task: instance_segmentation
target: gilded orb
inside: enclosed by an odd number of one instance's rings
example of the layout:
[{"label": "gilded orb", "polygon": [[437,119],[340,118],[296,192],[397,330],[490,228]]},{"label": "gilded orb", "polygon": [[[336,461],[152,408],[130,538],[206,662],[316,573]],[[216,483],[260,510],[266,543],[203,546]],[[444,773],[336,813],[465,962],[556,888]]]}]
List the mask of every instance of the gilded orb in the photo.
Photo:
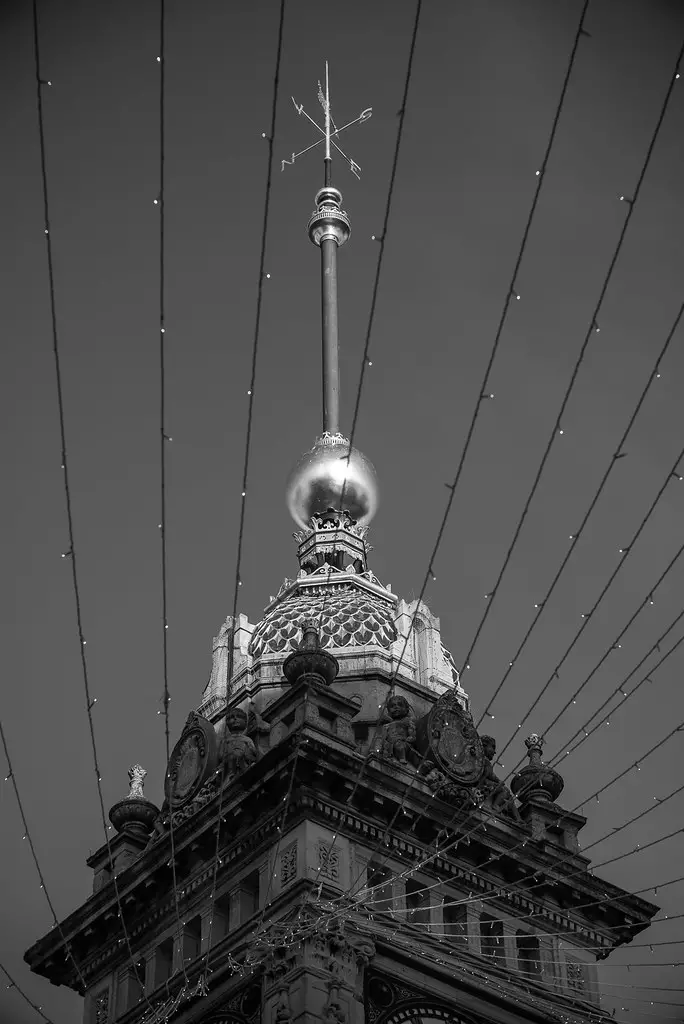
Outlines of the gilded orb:
[{"label": "gilded orb", "polygon": [[340,434],[326,434],[317,439],[311,450],[302,455],[290,474],[286,489],[286,502],[291,515],[300,528],[307,527],[312,516],[324,512],[329,508],[346,511],[361,525],[368,525],[376,513],[379,501],[378,485],[374,467],[366,457],[355,447],[350,454],[350,443]]}]

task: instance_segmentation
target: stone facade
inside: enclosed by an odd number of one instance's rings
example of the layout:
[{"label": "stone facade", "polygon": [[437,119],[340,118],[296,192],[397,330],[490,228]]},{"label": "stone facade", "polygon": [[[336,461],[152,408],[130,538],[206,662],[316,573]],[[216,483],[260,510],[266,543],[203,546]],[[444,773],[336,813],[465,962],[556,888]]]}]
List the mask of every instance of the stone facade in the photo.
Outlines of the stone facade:
[{"label": "stone facade", "polygon": [[452,660],[441,644],[438,621],[425,606],[400,602],[366,570],[364,538],[352,533],[345,560],[328,563],[330,534],[344,531],[335,521],[328,532],[302,532],[303,569],[270,604],[271,611],[317,586],[320,599],[340,582],[392,612],[372,641],[323,649],[316,618],[303,622],[304,640],[289,636],[284,649],[266,651],[267,639],[293,618],[277,614],[266,628],[228,619],[214,642],[213,671],[199,710],[190,714],[169,761],[164,803],[158,808],[143,796],[144,768],[130,769],[131,792],[111,809],[115,838],[88,859],[93,872],[93,896],[25,954],[33,971],[78,991],[85,978],[84,1024],[236,1024],[399,1024],[420,1016],[425,1024],[469,1022],[601,1022],[595,962],[646,927],[657,908],[593,876],[578,844],[584,819],[556,804],[564,780],[542,762],[540,737],[528,737],[529,764],[513,777],[510,791],[495,775],[492,743],[477,734]]}]

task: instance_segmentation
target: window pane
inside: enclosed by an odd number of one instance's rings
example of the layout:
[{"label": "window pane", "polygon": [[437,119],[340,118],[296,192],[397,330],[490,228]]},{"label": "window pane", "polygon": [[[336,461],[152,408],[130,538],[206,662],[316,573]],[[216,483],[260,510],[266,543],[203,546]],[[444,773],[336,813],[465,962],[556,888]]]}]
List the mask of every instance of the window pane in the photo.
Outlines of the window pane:
[{"label": "window pane", "polygon": [[505,960],[505,952],[503,922],[486,914],[482,914],[480,921],[481,953],[484,955],[495,957],[500,960]]},{"label": "window pane", "polygon": [[405,892],[407,913],[406,918],[409,923],[418,924],[428,924],[430,919],[429,902],[430,904],[430,891],[425,891],[425,883],[413,879],[409,879],[406,884],[406,888]]},{"label": "window pane", "polygon": [[444,932],[453,941],[458,942],[463,944],[467,943],[468,934],[467,925],[467,909],[466,905],[446,900],[443,906],[443,912]]},{"label": "window pane", "polygon": [[392,873],[388,866],[372,862],[368,863],[367,876],[367,887],[373,890],[369,897],[370,906],[377,911],[390,913],[393,909],[393,890],[391,881]]},{"label": "window pane", "polygon": [[516,936],[516,941],[518,952],[518,961],[519,969],[529,976],[539,976],[542,971],[539,942],[536,936],[519,931]]}]

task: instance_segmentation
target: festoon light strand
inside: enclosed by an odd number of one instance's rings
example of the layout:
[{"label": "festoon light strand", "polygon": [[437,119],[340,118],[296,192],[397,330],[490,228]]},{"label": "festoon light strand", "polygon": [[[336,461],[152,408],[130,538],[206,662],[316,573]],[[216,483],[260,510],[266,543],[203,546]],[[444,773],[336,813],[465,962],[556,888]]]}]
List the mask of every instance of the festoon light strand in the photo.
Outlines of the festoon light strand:
[{"label": "festoon light strand", "polygon": [[61,463],[68,529],[69,547],[66,553],[69,557],[74,597],[85,702],[102,824],[108,855],[119,918],[124,936],[119,942],[125,943],[136,977],[140,981],[125,922],[110,844],[101,783],[101,773],[98,760],[92,709],[96,699],[91,697],[88,669],[85,650],[86,642],[83,634],[81,601],[77,565],[77,556],[74,532],[65,423],[59,338],[57,323],[53,255],[49,210],[49,195],[43,109],[43,88],[52,84],[43,78],[41,72],[40,41],[37,0],[32,0],[32,13],[37,112],[43,205],[44,234],[46,246],[53,356],[54,360],[61,452]]}]

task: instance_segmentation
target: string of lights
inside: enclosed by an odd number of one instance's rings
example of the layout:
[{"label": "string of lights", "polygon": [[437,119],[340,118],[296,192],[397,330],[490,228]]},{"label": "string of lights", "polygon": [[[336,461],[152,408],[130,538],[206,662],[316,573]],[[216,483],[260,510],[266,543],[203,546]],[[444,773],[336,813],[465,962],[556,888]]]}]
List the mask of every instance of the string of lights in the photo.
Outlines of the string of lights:
[{"label": "string of lights", "polygon": [[[514,997],[516,1003],[535,1009],[542,1009],[548,1016],[556,1019],[564,1024],[584,1024],[595,1019],[600,1022],[605,1022],[610,1019],[601,1009],[590,1009],[590,1004],[583,1000],[582,1017],[578,1018],[560,1010],[555,1003],[551,1005],[546,993],[540,996],[535,995],[528,986],[526,991],[519,997]],[[455,956],[448,960],[438,957],[437,950],[441,951],[438,945],[436,950],[428,952],[415,948],[411,942],[395,932],[392,936],[392,941],[408,950],[412,956],[418,956],[424,959],[429,959],[432,965],[437,964],[451,970],[455,967],[465,970],[481,981],[481,971],[479,965],[471,969],[458,961]],[[510,982],[510,974],[506,973],[504,979],[505,989],[495,983],[492,977],[488,976],[487,983],[504,992],[508,999],[511,999]],[[526,985],[532,980],[525,976]],[[646,1015],[650,1015],[647,1010],[642,1012]],[[487,975],[491,975],[491,966]],[[574,1004],[578,1000],[573,999]]]},{"label": "string of lights", "polygon": [[[503,980],[510,976],[506,968],[497,963],[500,957],[495,954],[482,954],[488,956],[491,961],[489,967],[495,975]],[[620,997],[630,1001],[677,1006],[684,1005],[678,1002],[672,1002],[665,1000],[652,1000],[624,995]],[[543,967],[558,966],[565,966],[564,961],[556,961],[543,955],[539,962]],[[648,986],[648,991],[677,992],[681,994],[681,989],[667,986]],[[608,983],[603,987],[641,990],[640,986],[616,983]],[[608,998],[618,998],[615,994]]]},{"label": "string of lights", "polygon": [[591,340],[600,332],[599,321],[602,306],[627,233],[669,104],[677,77],[679,65],[684,51],[684,44],[679,52],[658,117],[632,197],[623,195],[619,198],[627,205],[627,213],[602,284],[597,301],[567,388],[531,489],[526,500],[514,534],[495,584],[487,596],[485,608],[464,661],[464,668],[470,667],[472,655],[495,601],[501,582],[509,563],[551,451],[557,438],[564,435],[563,417]]},{"label": "string of lights", "polygon": [[[531,225],[536,209],[550,154],[555,138],[580,38],[584,31],[583,24],[588,4],[587,0],[582,9],[559,101],[541,167],[537,172],[538,181],[503,309],[485,373],[474,410],[466,440],[453,484],[447,486],[450,493],[414,611],[405,640],[399,664],[403,658],[415,624],[416,617],[429,581],[436,578],[433,567],[442,539],[483,400],[494,397],[488,392],[488,382],[512,298],[520,299],[515,287],[518,270],[524,254]],[[372,754],[379,723],[369,746],[367,758],[361,768],[362,773],[369,758]],[[403,800],[390,826],[392,825],[403,808]],[[383,710],[393,691],[391,686],[388,691]],[[398,670],[398,665],[393,675],[392,685]],[[413,783],[406,788],[405,798]],[[383,715],[381,710],[380,722]]]},{"label": "string of lights", "polygon": [[[472,835],[479,831],[483,827],[479,819],[475,819],[473,814],[470,813],[461,827],[465,830],[460,837],[460,841],[467,839]],[[385,836],[388,834],[390,828],[394,825],[405,802],[406,798],[414,780],[406,787],[402,800],[385,832]],[[372,860],[387,842],[385,837],[379,840],[371,855]],[[673,561],[662,575],[655,585],[649,589],[649,595],[652,595],[656,591],[662,580],[673,564]],[[644,756],[649,756],[652,752],[673,736],[679,729],[675,729],[663,740]],[[362,876],[361,870],[349,886],[349,892],[351,893],[358,881]],[[457,810],[454,815],[449,827],[452,827],[460,812]],[[523,843],[514,848],[518,849],[527,844],[526,843],[526,839]],[[475,820],[474,827],[468,828],[469,823],[474,820]],[[639,762],[635,762],[635,765],[630,766],[627,770],[628,772],[633,767],[637,766]],[[579,804],[572,810],[576,810],[583,804]],[[587,799],[593,799],[595,795],[598,800],[598,795],[594,794],[593,796]],[[620,778],[626,773],[624,772],[617,777]],[[641,607],[650,599],[648,597]],[[417,822],[414,822],[413,827],[415,829]],[[425,816],[421,814],[418,820]],[[386,860],[388,855],[386,853],[384,860]],[[638,760],[643,761],[644,757]],[[612,781],[618,781],[616,779]],[[486,825],[484,827],[486,831]],[[610,650],[613,646],[612,644]]]},{"label": "string of lights", "polygon": [[[486,824],[480,823],[469,831],[449,840],[447,829],[442,830],[446,837],[444,845],[440,846],[436,843],[435,848],[430,851],[425,858],[412,865],[399,874],[393,876],[393,882],[399,881],[403,878],[412,878],[415,873],[434,860],[455,848],[461,843],[469,843],[470,837],[482,828],[486,831]],[[684,721],[677,727],[651,747],[647,752],[619,773],[588,797],[583,800],[570,810],[565,812],[558,821],[560,825],[565,818],[573,814],[586,803],[599,797],[602,793],[635,767],[639,770],[642,763],[665,744],[679,731],[684,730]],[[374,887],[365,887],[355,893],[351,891],[359,876],[342,895],[337,902],[341,911],[351,898],[362,895],[367,900],[372,893],[383,886],[384,882]],[[541,870],[537,868],[518,881],[518,888],[510,889],[504,886],[498,886],[499,891],[506,892],[510,895],[517,893],[523,896],[527,895],[538,886],[533,885],[525,888],[519,888],[522,883],[535,880]],[[586,868],[582,867],[578,870],[562,876],[554,881],[564,881],[586,872]],[[511,854],[525,847],[529,840],[528,836],[505,853]],[[637,845],[634,849],[618,856],[612,860],[622,859],[646,848]],[[554,865],[554,870],[574,857],[570,853]],[[634,822],[630,820],[618,829],[611,829],[610,833],[603,838],[613,837],[619,830]],[[642,817],[659,805],[655,803],[637,817]],[[427,888],[435,888],[443,883],[439,882]],[[593,866],[592,870],[607,863],[602,861],[602,864]],[[502,855],[500,854],[484,863],[488,863]],[[600,840],[596,840],[592,845],[597,845]],[[670,837],[662,837],[658,842]],[[672,835],[681,833],[681,829]],[[494,817],[491,813],[490,820]]]},{"label": "string of lights", "polygon": [[[405,913],[408,917],[414,912],[414,908],[395,906],[395,896],[367,899],[370,889],[357,893],[359,897],[352,907],[345,904],[344,910],[331,914],[331,919],[340,920],[362,907],[373,917],[373,913],[389,913],[394,919]],[[504,896],[519,895],[526,898],[536,888],[550,883],[546,880],[526,888],[510,889],[497,883],[497,891],[485,896],[471,894],[466,898],[429,905],[421,904],[418,909],[422,912],[439,911],[445,906],[449,907],[474,905],[478,906]],[[635,848],[593,866],[592,870],[625,858],[681,834],[683,830],[680,828],[647,844]],[[515,926],[527,921],[543,918],[543,914],[534,912],[526,915],[497,915],[497,921]],[[612,898],[606,897],[568,908],[566,913],[571,924],[570,912],[608,904],[623,897],[617,896]],[[414,897],[436,889],[443,889],[447,882],[440,880],[412,892]],[[566,929],[557,931],[541,931],[540,936],[573,939],[574,934]],[[630,945],[630,948],[651,948],[655,945],[679,945],[683,940],[662,942],[648,942]],[[684,914],[666,915],[651,922],[650,927],[682,918]],[[652,885],[637,892],[644,892],[678,883],[682,878],[676,878],[656,886]],[[558,879],[552,878],[551,885],[586,872],[583,867]],[[432,924],[412,921],[413,926],[426,929],[432,934],[439,934]],[[593,949],[605,952],[605,946],[582,945],[586,949]],[[538,869],[527,878],[536,878],[542,871]],[[612,930],[622,930],[617,926],[605,926]],[[451,933],[446,929],[442,937],[448,937]],[[398,874],[393,881],[403,876]],[[389,904],[383,911],[382,905]]]},{"label": "string of lights", "polygon": [[[416,908],[403,908],[399,906],[388,906],[383,908],[381,904],[389,902],[392,898],[374,899],[372,903],[360,902],[355,905],[355,909],[363,908],[373,920],[375,914],[387,915],[398,920],[404,913],[413,927],[424,928],[432,935],[440,935],[445,938],[454,936],[454,930],[446,927],[441,933],[434,924],[411,919],[416,912],[423,913],[435,911],[439,912],[444,908],[490,905],[492,900],[500,897],[504,889],[489,896],[471,895],[469,898],[428,905],[421,904]],[[515,926],[525,922],[534,920],[544,915],[533,913],[525,915],[498,915],[495,920],[499,923]],[[652,952],[654,946],[684,945],[684,939],[668,940],[647,941],[642,943],[630,943],[625,949],[649,948]],[[576,941],[578,933],[574,930],[563,929],[556,931],[543,930],[537,933],[537,937],[547,938],[554,937],[563,938],[571,942]],[[572,912],[579,910],[607,904],[622,897],[605,898],[571,907]],[[675,914],[656,919],[649,927],[681,919],[684,914]],[[594,945],[583,942],[581,948],[587,951],[598,951],[606,955],[605,944]],[[346,913],[341,914],[335,919],[340,921],[351,916],[349,908]],[[663,886],[681,881],[681,879],[675,879],[662,884]],[[447,883],[443,881],[437,884],[443,889]],[[650,891],[650,889],[642,889],[633,894]],[[614,952],[623,946],[617,945],[610,952]],[[575,925],[567,911],[568,921]],[[417,892],[425,891],[436,886],[431,886]]]},{"label": "string of lights", "polygon": [[[645,682],[652,682],[652,677],[655,673],[675,652],[684,640],[684,636],[680,637],[639,682],[627,693],[623,688],[628,680],[654,651],[658,650],[663,638],[684,615],[682,611],[644,657],[639,664],[619,686],[614,690],[586,723],[563,745],[566,749],[565,753],[558,757],[559,752],[546,762],[555,767],[572,754],[592,735],[600,728],[610,724],[610,719],[640,688]],[[617,694],[622,694],[622,699],[612,708],[608,716],[595,724],[591,729],[586,729],[591,722]],[[567,750],[568,745],[583,732],[584,733],[576,744]]]},{"label": "string of lights", "polygon": [[[654,802],[618,827],[613,828],[583,848],[583,854],[608,839],[612,839],[620,832],[653,811],[657,807],[661,807],[684,790],[684,783],[676,788],[664,797],[653,797]],[[614,901],[623,897],[619,896],[610,898],[606,896],[602,899],[572,907],[573,911],[591,907]],[[684,879],[684,875],[656,886],[650,885],[638,892],[647,892],[653,889],[663,888]],[[441,887],[445,884],[442,879],[435,883],[413,891],[416,896],[437,888]],[[481,896],[453,901],[448,904],[454,906],[482,900]],[[478,866],[478,871],[501,858],[504,854],[500,852]],[[378,886],[361,890],[359,894],[366,896],[373,891],[383,887],[382,883]],[[509,889],[503,888],[485,899],[496,899],[502,891],[508,893]],[[384,902],[392,902],[393,896],[385,899],[373,900],[374,905]],[[514,915],[511,920],[521,920],[526,919]],[[421,907],[421,909],[436,909],[439,904],[435,904],[433,908]],[[556,865],[567,862],[569,858],[565,858]],[[426,862],[421,865],[417,865],[415,870],[419,870]],[[526,917],[534,917],[539,915],[531,914]],[[530,890],[521,890],[525,892]]]},{"label": "string of lights", "polygon": [[[159,100],[159,192],[157,204],[159,211],[159,322],[160,436],[160,513],[162,632],[163,709],[165,732],[165,748],[167,768],[165,778],[166,786],[170,785],[170,756],[171,752],[170,733],[168,665],[167,571],[166,528],[166,447],[170,439],[166,429],[165,317],[165,0],[159,0],[159,53],[157,60],[160,72]],[[170,860],[178,946],[182,951],[182,927],[178,897],[173,813],[168,814],[171,858]],[[186,985],[188,980],[184,959],[181,955],[181,968]]]},{"label": "string of lights", "polygon": [[[641,610],[648,604],[653,604],[653,596],[684,550],[684,545],[649,590],[646,596],[618,637],[610,644],[604,656],[570,699],[572,701],[576,700],[579,693],[593,676],[605,659],[616,647]],[[628,676],[624,679],[620,685],[623,690],[627,682],[654,650],[658,649],[659,644],[675,623],[673,622],[671,625],[652,647]],[[504,749],[506,749],[521,728],[525,719],[524,717]],[[670,651],[651,671],[652,674],[658,666],[665,661],[673,651]],[[522,762],[522,758],[515,767],[517,768]],[[501,761],[498,761],[501,767],[505,767]],[[424,815],[421,814],[418,819],[419,822]],[[525,717],[529,716],[529,712]],[[466,820],[466,828],[468,823]],[[415,822],[414,828],[417,826]],[[549,682],[547,681],[547,687]]]},{"label": "string of lights", "polygon": [[51,898],[49,894],[43,873],[37,855],[35,847],[28,824],[13,765],[10,756],[2,721],[0,719],[0,736],[7,764],[8,773],[5,777],[6,782],[11,781],[13,788],[23,827],[23,839],[27,841],[40,882],[40,887],[48,904],[56,928],[64,945],[66,955],[73,965],[83,991],[85,991],[86,985],[82,972],[73,954],[70,944],[66,938],[58,918]]},{"label": "string of lights", "polygon": [[350,436],[350,444],[347,462],[349,464],[358,422],[359,412],[366,370],[372,363],[369,358],[371,338],[373,331],[380,279],[383,266],[385,248],[389,227],[399,158],[404,129],[404,123],[413,68],[413,64],[418,31],[422,8],[422,0],[417,1],[401,104],[398,114],[399,121],[390,175],[384,216],[380,235],[372,235],[372,241],[378,242],[379,248],[369,314],[360,369]]},{"label": "string of lights", "polygon": [[[684,551],[684,544],[682,544],[665,569],[636,609],[626,624],[607,649],[589,674],[568,698],[564,704],[544,730],[544,735],[548,734],[568,709],[575,704],[578,697],[613,651],[619,649],[624,636],[642,611],[652,603],[654,595],[665,578],[674,567]],[[582,625],[554,671],[545,684],[540,693],[520,721],[517,727],[500,752],[499,757],[504,754],[525,722],[529,717],[545,690],[557,675],[565,659],[582,631],[600,603],[611,581],[609,581],[590,611],[584,614]],[[648,511],[647,517],[651,515],[669,482],[666,480]],[[512,769],[514,773],[523,761],[522,757]],[[675,465],[684,457],[683,449]],[[624,547],[625,557],[629,556],[629,550]],[[645,519],[636,532],[640,532],[644,525]],[[635,538],[631,538],[630,550]],[[613,575],[618,571],[622,563],[620,563]],[[671,471],[669,478],[673,475]]]},{"label": "string of lights", "polygon": [[[232,609],[233,627],[237,622],[238,595],[241,584],[241,565],[245,520],[247,487],[251,446],[251,438],[258,351],[260,332],[264,282],[269,278],[265,271],[265,266],[273,172],[273,153],[282,56],[285,9],[285,0],[280,1],[275,63],[273,80],[270,125],[268,133],[262,133],[262,137],[267,143],[267,167],[261,238],[254,333],[253,338],[250,384],[247,394],[248,400],[240,511],[236,557],[236,566]],[[208,975],[211,952],[211,941],[219,859],[225,765],[222,758],[217,811],[216,842],[213,864],[208,947],[206,955],[205,971]],[[234,661],[234,636],[229,643],[226,682],[227,696],[232,676]]]},{"label": "string of lights", "polygon": [[6,968],[0,962],[0,969],[6,977],[8,982],[6,989],[15,989],[24,1001],[48,1024],[54,1024],[51,1018],[43,1012],[42,1007],[33,1002],[15,980]]},{"label": "string of lights", "polygon": [[120,943],[125,943],[135,976],[144,994],[144,982],[140,979],[125,921],[109,838],[102,788],[102,778],[98,760],[94,724],[92,710],[97,699],[91,696],[88,668],[85,649],[86,641],[83,632],[82,613],[68,466],[68,456],[66,436],[59,339],[57,324],[54,268],[49,210],[49,196],[43,108],[43,90],[52,86],[51,81],[43,77],[41,70],[40,41],[37,0],[32,0],[32,14],[37,111],[43,206],[43,216],[49,291],[52,343],[56,385],[61,452],[61,465],[65,499],[69,547],[61,556],[70,561],[85,701],[102,824],[119,918],[123,934]]},{"label": "string of lights", "polygon": [[596,506],[614,468],[627,455],[624,446],[654,381],[660,379],[661,375],[660,367],[679,325],[684,309],[684,303],[682,303],[643,390],[630,417],[627,425],[615,448],[613,456],[586,511],[578,529],[571,535],[571,545],[563,559],[548,589],[540,601],[535,604],[536,614],[494,692],[476,724],[477,729],[488,713],[512,671],[554,591]]},{"label": "string of lights", "polygon": [[[357,424],[366,368],[370,363],[368,357],[385,249],[385,244],[388,231],[407,106],[417,39],[422,9],[422,0],[417,0],[402,95],[402,103],[399,113],[399,118],[381,237],[372,237],[381,244],[377,264],[359,380],[357,388],[347,464],[349,466]],[[373,733],[368,752],[361,765],[349,799],[351,803],[371,758],[380,726],[379,721]],[[380,721],[394,690],[394,683],[405,654],[410,634],[409,630],[400,657],[392,675],[384,702],[378,706]],[[328,594],[324,594],[319,617],[319,635],[328,600]],[[341,496],[341,505],[344,506],[344,498],[347,485],[347,476],[345,475]],[[323,866],[321,862],[314,880],[314,886],[318,884]],[[338,831],[334,832],[330,849],[331,855],[338,838]]]},{"label": "string of lights", "polygon": [[[653,1005],[684,1006],[684,1004],[677,1001],[644,999],[634,996],[621,995],[620,998],[633,1002],[644,1002]],[[489,968],[494,974],[494,975],[502,980],[511,977],[506,968],[496,963],[499,957],[489,954],[491,961]],[[555,961],[542,956],[542,960],[538,961],[542,967],[559,966],[564,966],[563,962]],[[681,992],[681,989],[669,987],[655,988],[648,988],[652,991]],[[632,989],[638,988],[638,986],[630,985],[621,985],[617,983],[612,984],[608,983],[606,987],[612,987]],[[609,996],[609,998],[618,999],[617,995]]]}]

